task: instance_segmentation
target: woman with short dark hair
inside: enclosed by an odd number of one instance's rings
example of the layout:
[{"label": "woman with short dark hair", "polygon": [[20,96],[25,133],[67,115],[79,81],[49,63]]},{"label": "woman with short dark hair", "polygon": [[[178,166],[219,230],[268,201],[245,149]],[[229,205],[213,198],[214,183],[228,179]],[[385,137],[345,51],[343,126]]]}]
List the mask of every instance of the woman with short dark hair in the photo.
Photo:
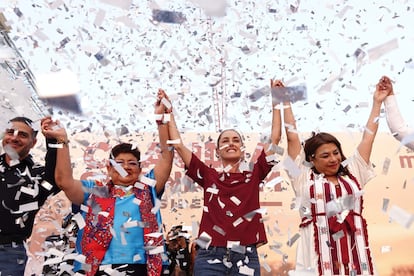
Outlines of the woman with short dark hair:
[{"label": "woman with short dark hair", "polygon": [[[57,184],[74,204],[80,205],[85,222],[85,226],[79,229],[77,240],[77,253],[84,255],[86,259],[83,263],[77,260],[74,270],[85,273],[89,276],[102,275],[112,275],[115,271],[122,272],[126,275],[137,275],[160,276],[163,270],[163,257],[165,246],[162,230],[161,213],[157,202],[161,197],[172,168],[173,153],[166,144],[169,136],[168,131],[168,126],[161,121],[158,125],[159,141],[161,153],[158,161],[154,168],[143,175],[140,160],[140,153],[135,145],[128,143],[120,143],[112,148],[107,165],[108,181],[89,180],[80,180],[74,179],[71,165],[69,150],[69,142],[66,131],[60,124],[49,119],[43,122],[42,131],[45,136],[57,139],[57,160],[55,174]],[[169,111],[161,101],[166,96],[159,90],[154,112],[162,118]]]}]

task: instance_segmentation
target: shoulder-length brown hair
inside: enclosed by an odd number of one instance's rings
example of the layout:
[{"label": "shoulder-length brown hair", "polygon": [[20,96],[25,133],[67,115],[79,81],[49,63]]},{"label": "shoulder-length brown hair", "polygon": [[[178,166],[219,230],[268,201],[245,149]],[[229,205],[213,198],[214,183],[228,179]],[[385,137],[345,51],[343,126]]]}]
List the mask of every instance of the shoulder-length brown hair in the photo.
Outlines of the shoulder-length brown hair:
[{"label": "shoulder-length brown hair", "polygon": [[[304,149],[306,161],[310,162],[315,156],[315,153],[317,149],[321,146],[325,144],[335,144],[337,147],[340,153],[341,157],[341,161],[347,160],[344,154],[340,143],[338,139],[334,136],[328,133],[322,132],[318,133],[312,132],[312,136],[306,140],[305,141],[304,145]],[[341,175],[345,175],[343,174],[349,175],[349,173],[348,169],[341,164],[339,169],[337,173]],[[313,166],[312,169],[315,173],[319,173]]]}]

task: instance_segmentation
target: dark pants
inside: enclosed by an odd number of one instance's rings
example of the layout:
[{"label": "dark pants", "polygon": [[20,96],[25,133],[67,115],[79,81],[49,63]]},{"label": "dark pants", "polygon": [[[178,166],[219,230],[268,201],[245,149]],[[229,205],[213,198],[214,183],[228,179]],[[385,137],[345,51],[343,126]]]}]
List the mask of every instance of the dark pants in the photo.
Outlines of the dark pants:
[{"label": "dark pants", "polygon": [[[146,264],[138,264],[118,265],[114,265],[116,264],[112,265],[112,268],[118,270],[116,271],[126,273],[123,275],[134,276],[140,276],[147,275],[147,268]],[[94,275],[97,276],[107,276],[110,274],[108,274],[103,271],[99,271]],[[168,266],[163,266],[163,270],[167,270]],[[79,271],[80,273],[84,273],[84,271]],[[163,273],[162,273],[162,275],[167,275]]]},{"label": "dark pants", "polygon": [[[229,275],[233,276],[238,275],[248,275],[252,273],[256,276],[260,276],[260,264],[256,247],[251,245],[245,253],[240,253],[232,251],[230,249],[223,247],[210,247],[207,249],[198,249],[194,267],[194,275],[213,276],[219,276]],[[248,270],[248,274],[244,272]]]},{"label": "dark pants", "polygon": [[23,276],[26,264],[27,259],[26,250],[23,244],[0,244],[0,266],[1,276]]}]

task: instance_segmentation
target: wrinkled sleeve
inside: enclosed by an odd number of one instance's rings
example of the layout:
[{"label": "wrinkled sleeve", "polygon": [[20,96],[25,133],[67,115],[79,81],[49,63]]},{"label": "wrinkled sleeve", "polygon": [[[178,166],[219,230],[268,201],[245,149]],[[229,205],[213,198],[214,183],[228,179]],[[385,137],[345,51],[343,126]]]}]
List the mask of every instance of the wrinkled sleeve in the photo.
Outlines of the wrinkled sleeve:
[{"label": "wrinkled sleeve", "polygon": [[[165,190],[165,186],[159,193],[156,193],[156,189],[155,186],[150,188],[152,189],[151,190],[152,194],[157,195],[155,196],[159,199],[161,199],[163,194]],[[151,179],[155,180],[155,178],[154,169],[152,169],[147,173],[146,172],[145,176]]]},{"label": "wrinkled sleeve", "polygon": [[46,138],[46,147],[45,166],[45,170],[43,179],[52,185],[52,190],[50,191],[54,194],[57,194],[60,190],[55,181],[55,176],[54,176],[56,164],[57,153],[57,149],[55,148],[51,148],[50,149],[49,144],[55,144],[57,140],[53,139],[50,139]]},{"label": "wrinkled sleeve", "polygon": [[[200,186],[204,187],[204,176],[208,173],[209,169],[193,152],[191,159],[186,175],[190,177],[193,181],[198,183]],[[211,169],[211,173],[213,173]]]},{"label": "wrinkled sleeve", "polygon": [[301,150],[297,157],[293,160],[288,156],[285,160],[285,169],[288,173],[289,176],[292,183],[291,183],[296,196],[302,196],[305,194],[304,187],[306,182],[307,184],[307,180],[306,178],[308,174],[310,167],[306,167],[305,164],[306,160],[305,159],[305,154],[303,148],[301,148]]},{"label": "wrinkled sleeve", "polygon": [[394,95],[390,95],[384,101],[386,113],[386,120],[389,128],[394,137],[403,144],[412,150],[414,150],[414,128],[410,128],[406,123],[403,118],[399,110],[398,105],[396,99]]},{"label": "wrinkled sleeve", "polygon": [[[92,180],[81,180],[82,184],[86,191],[87,191],[95,186],[95,182]],[[84,204],[86,203],[90,195],[90,193],[89,192],[85,192],[84,195]]]},{"label": "wrinkled sleeve", "polygon": [[376,176],[373,166],[371,162],[367,163],[365,161],[361,156],[358,151],[359,150],[356,150],[353,156],[351,156],[348,160],[348,168],[352,175],[356,177],[358,181],[362,188],[373,178]]},{"label": "wrinkled sleeve", "polygon": [[258,158],[256,164],[255,162],[254,170],[257,171],[258,174],[261,180],[265,179],[267,175],[268,175],[272,168],[275,163],[274,161],[267,161],[265,152],[266,151],[262,150],[261,153]]}]

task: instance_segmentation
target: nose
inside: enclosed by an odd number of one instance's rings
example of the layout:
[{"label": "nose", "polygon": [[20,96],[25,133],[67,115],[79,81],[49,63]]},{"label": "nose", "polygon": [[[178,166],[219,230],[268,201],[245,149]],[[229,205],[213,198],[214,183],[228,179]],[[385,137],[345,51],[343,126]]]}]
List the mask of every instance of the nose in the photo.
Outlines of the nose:
[{"label": "nose", "polygon": [[337,159],[335,155],[329,155],[329,162],[334,163],[332,162],[336,162]]}]

